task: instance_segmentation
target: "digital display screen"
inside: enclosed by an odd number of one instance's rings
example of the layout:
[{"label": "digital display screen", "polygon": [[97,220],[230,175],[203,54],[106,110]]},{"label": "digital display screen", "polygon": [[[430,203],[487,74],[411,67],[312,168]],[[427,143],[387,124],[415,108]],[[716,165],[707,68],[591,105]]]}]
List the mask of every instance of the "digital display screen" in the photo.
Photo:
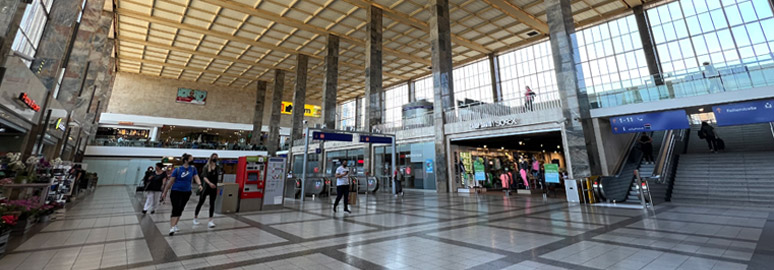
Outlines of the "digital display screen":
[{"label": "digital display screen", "polygon": [[247,181],[258,181],[259,177],[258,173],[248,173],[247,177]]}]

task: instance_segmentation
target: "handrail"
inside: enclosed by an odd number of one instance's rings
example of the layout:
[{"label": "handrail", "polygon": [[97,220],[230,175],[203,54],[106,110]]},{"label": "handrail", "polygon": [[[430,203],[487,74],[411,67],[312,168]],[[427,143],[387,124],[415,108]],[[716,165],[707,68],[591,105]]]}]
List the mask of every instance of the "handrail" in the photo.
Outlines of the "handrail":
[{"label": "handrail", "polygon": [[628,162],[629,158],[629,156],[637,146],[638,144],[638,140],[639,138],[636,133],[635,133],[632,138],[630,144],[629,148],[628,148],[626,153],[623,155],[621,160],[616,166],[615,170],[612,171],[616,172],[615,177],[620,176],[626,163]]},{"label": "handrail", "polygon": [[651,178],[657,178],[661,173],[664,169],[669,160],[674,146],[675,138],[675,134],[673,130],[668,130],[662,139],[661,147],[656,163],[656,167],[655,167]]}]

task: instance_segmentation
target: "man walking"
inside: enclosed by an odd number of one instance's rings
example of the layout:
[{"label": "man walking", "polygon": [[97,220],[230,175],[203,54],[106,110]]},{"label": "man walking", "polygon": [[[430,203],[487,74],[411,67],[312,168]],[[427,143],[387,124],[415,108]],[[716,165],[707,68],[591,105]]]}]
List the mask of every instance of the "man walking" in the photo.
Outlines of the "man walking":
[{"label": "man walking", "polygon": [[344,198],[344,211],[347,213],[351,213],[348,208],[349,202],[349,185],[350,185],[348,176],[349,174],[349,170],[347,166],[347,160],[342,160],[341,165],[337,168],[335,173],[337,188],[337,196],[334,203],[333,210],[335,214],[337,211],[337,207],[343,195]]}]

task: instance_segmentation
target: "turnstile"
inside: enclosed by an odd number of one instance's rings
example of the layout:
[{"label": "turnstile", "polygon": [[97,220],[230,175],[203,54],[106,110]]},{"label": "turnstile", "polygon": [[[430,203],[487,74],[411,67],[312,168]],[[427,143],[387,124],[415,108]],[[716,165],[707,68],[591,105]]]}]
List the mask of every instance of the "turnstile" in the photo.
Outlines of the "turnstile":
[{"label": "turnstile", "polygon": [[287,178],[285,182],[285,189],[284,196],[287,198],[293,198],[295,199],[300,198],[301,188],[300,180],[295,178]]},{"label": "turnstile", "polygon": [[238,200],[239,185],[235,183],[219,183],[217,187],[217,196],[215,204],[215,212],[222,214],[234,213],[237,210]]},{"label": "turnstile", "polygon": [[329,192],[326,188],[325,179],[321,177],[309,177],[306,179],[305,188],[305,196],[313,196],[311,195],[319,196],[323,194],[327,194]]}]

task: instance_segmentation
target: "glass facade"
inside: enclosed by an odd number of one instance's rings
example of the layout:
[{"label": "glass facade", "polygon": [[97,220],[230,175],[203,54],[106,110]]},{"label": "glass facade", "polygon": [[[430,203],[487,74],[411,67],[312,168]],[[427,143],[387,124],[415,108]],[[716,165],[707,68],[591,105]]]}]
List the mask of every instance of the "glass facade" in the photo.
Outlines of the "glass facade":
[{"label": "glass facade", "polygon": [[716,69],[733,66],[746,66],[772,63],[773,57],[771,47],[774,46],[774,32],[770,31],[764,32],[764,29],[774,29],[774,20],[769,2],[764,0],[730,1],[708,0],[685,0],[674,2],[648,10],[647,13],[663,72],[668,76],[705,71],[704,63],[711,65]]},{"label": "glass facade", "polygon": [[549,41],[545,41],[540,43],[500,55],[497,58],[499,69],[503,99],[507,103],[516,106],[524,103],[525,93],[525,87],[529,86],[536,94],[535,101],[538,102],[559,99],[558,91],[554,69],[552,54]]},{"label": "glass facade", "polygon": [[337,109],[338,117],[339,121],[338,122],[338,129],[354,128],[356,123],[356,100],[350,100],[339,105]]},{"label": "glass facade", "polygon": [[453,76],[454,98],[459,102],[464,102],[468,101],[490,103],[494,101],[490,71],[490,66],[487,58],[478,61],[464,66],[453,69]]},{"label": "glass facade", "polygon": [[643,84],[649,76],[649,72],[634,14],[575,32],[576,45],[575,49],[576,57],[575,61],[578,72],[579,88],[584,89],[590,94],[620,89]]},{"label": "glass facade", "polygon": [[398,124],[401,123],[402,115],[402,106],[408,103],[408,84],[404,84],[385,90],[384,94],[385,96],[384,100],[383,123],[394,123]]},{"label": "glass facade", "polygon": [[[398,169],[398,176],[404,188],[423,189],[436,190],[435,174],[427,172],[425,163],[433,161],[435,154],[434,143],[430,142],[419,142],[421,143],[401,144],[396,146],[398,154],[396,161],[396,165]],[[392,153],[390,146],[376,147],[374,151],[374,159],[375,175],[381,182],[390,177]]]},{"label": "glass facade", "polygon": [[[19,29],[12,45],[12,49],[18,53],[23,55],[27,58],[34,58],[36,54],[41,37],[46,24],[53,0],[33,0],[26,9],[19,27]],[[25,59],[23,60],[28,66],[31,65],[31,61]]]},{"label": "glass facade", "polygon": [[425,100],[432,103],[434,100],[433,85],[432,76],[428,76],[418,80],[414,82],[416,100]]}]

